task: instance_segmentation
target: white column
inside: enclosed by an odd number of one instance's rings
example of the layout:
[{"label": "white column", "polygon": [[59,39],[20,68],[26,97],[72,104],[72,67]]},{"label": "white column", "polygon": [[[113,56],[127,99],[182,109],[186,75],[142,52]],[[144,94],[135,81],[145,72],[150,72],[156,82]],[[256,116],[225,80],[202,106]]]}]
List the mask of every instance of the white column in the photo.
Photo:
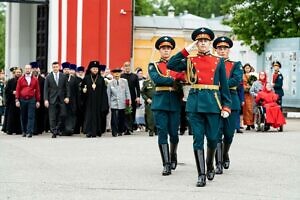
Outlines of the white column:
[{"label": "white column", "polygon": [[83,0],[78,0],[77,5],[77,34],[76,51],[76,62],[77,66],[79,66],[81,65],[82,53],[82,23],[83,5]]},{"label": "white column", "polygon": [[106,46],[106,64],[107,68],[110,68],[110,0],[107,0],[107,30],[106,37],[107,35]]},{"label": "white column", "polygon": [[59,7],[59,0],[52,0],[50,1],[49,2],[49,23],[48,42],[48,71],[51,71],[51,63],[55,61],[58,61],[58,38],[59,32],[58,34],[59,24],[59,13],[58,15]]},{"label": "white column", "polygon": [[67,0],[62,0],[62,17],[61,21],[62,20],[61,35],[62,40],[61,43],[61,62],[65,62],[66,61],[67,47],[67,11],[68,9],[67,4]]}]

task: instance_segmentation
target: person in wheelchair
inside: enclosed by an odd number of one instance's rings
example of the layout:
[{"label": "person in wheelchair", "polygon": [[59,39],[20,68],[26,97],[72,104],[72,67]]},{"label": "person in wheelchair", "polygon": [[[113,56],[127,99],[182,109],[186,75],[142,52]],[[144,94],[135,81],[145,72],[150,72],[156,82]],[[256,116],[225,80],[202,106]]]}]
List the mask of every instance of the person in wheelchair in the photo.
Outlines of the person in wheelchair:
[{"label": "person in wheelchair", "polygon": [[283,131],[283,125],[287,123],[286,122],[282,112],[280,106],[277,101],[278,101],[278,96],[273,90],[271,83],[267,83],[263,89],[262,91],[258,92],[258,93],[255,99],[256,104],[263,107],[263,113],[265,113],[264,122],[265,120],[264,131],[265,131],[269,130],[271,125],[274,128],[279,128],[280,133],[281,132]]}]

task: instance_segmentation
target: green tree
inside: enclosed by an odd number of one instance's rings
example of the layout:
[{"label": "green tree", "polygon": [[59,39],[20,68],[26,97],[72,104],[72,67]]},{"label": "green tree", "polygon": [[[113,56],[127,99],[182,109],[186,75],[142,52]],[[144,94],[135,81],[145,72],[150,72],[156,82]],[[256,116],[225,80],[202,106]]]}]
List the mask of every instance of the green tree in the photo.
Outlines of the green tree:
[{"label": "green tree", "polygon": [[213,13],[216,16],[220,16],[224,14],[222,11],[221,6],[222,5],[230,0],[191,0],[187,1],[177,0],[169,0],[170,4],[175,7],[175,14],[177,14],[181,13],[185,10],[192,14],[206,18],[210,18]]},{"label": "green tree", "polygon": [[234,34],[254,51],[260,54],[264,51],[265,43],[269,42],[269,40],[275,38],[298,37],[300,36],[300,0],[283,0],[279,1],[275,0],[230,0],[223,6],[223,10],[225,13],[229,13],[229,17],[224,21],[227,25],[231,26]]},{"label": "green tree", "polygon": [[3,69],[5,64],[5,5],[2,3],[0,3],[0,69]]}]

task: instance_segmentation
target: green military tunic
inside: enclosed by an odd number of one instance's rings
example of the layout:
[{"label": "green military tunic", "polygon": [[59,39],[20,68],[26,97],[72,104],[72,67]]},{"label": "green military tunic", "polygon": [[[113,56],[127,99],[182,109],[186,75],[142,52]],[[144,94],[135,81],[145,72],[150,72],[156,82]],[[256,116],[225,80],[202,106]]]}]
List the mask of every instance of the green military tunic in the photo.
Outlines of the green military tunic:
[{"label": "green military tunic", "polygon": [[151,109],[151,103],[148,103],[147,99],[148,100],[149,98],[152,102],[155,90],[155,86],[152,80],[150,79],[148,79],[144,81],[143,84],[141,91],[142,98],[144,99],[145,103],[145,113],[146,125],[150,132],[149,134],[151,135],[154,133],[155,127],[153,115],[153,113]]},{"label": "green military tunic", "polygon": [[[230,112],[231,101],[224,64],[224,59],[215,56],[208,53],[206,54],[188,57],[189,53],[184,49],[172,57],[168,63],[168,68],[177,71],[187,71],[192,86],[187,99],[186,108],[188,119],[192,129],[194,140],[194,145],[193,143],[194,150],[202,150],[204,143],[204,134],[207,138],[207,143],[210,148],[215,149],[217,144],[220,121],[220,114],[222,109]],[[189,61],[191,65],[188,65]]]}]

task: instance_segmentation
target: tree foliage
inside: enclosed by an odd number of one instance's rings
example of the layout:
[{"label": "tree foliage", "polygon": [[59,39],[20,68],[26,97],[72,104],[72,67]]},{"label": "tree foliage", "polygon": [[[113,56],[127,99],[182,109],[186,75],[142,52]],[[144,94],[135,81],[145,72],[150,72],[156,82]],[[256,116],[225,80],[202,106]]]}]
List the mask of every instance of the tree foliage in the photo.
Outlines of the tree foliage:
[{"label": "tree foliage", "polygon": [[265,43],[269,42],[270,39],[292,37],[300,37],[300,0],[283,0],[279,1],[275,0],[229,0],[223,7],[223,11],[230,14],[228,18],[225,20],[225,24],[231,26],[234,34],[238,36],[238,39],[243,41],[245,45],[249,45],[251,49],[260,54],[264,51]]},{"label": "tree foliage", "polygon": [[186,9],[189,13],[199,16],[209,18],[213,13],[216,17],[217,16],[223,15],[221,8],[221,5],[229,1],[230,0],[190,0],[186,1],[178,0],[135,0],[135,15],[139,16],[140,15],[150,15],[154,14],[161,15],[167,15],[168,11],[168,8],[172,5],[175,9],[175,15],[179,15],[179,13],[183,13]]}]

